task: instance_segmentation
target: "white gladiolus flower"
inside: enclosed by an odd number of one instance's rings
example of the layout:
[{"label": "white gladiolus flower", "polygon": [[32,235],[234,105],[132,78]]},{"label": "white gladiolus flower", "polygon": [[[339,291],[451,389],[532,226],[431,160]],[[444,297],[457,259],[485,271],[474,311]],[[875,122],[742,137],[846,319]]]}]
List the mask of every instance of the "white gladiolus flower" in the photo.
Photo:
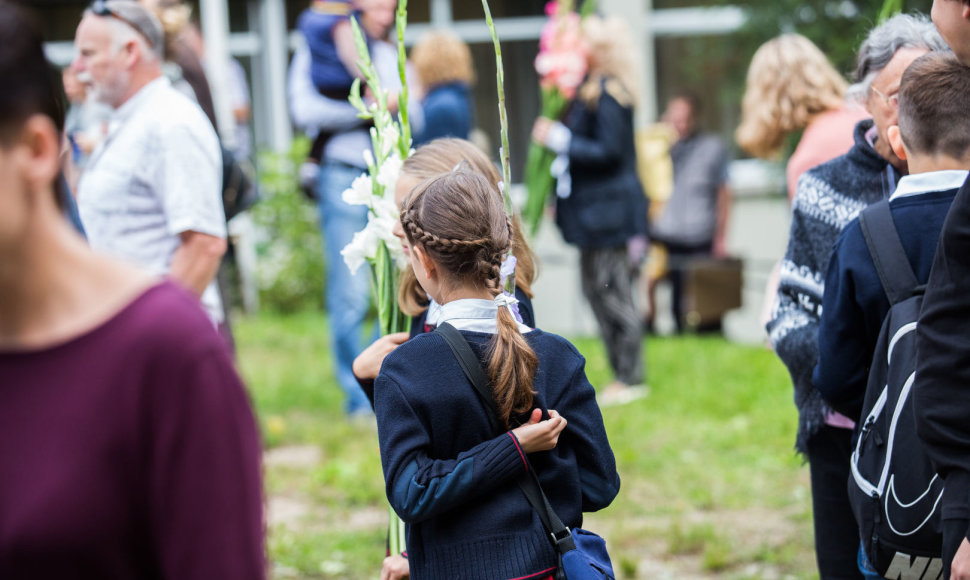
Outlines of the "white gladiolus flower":
[{"label": "white gladiolus flower", "polygon": [[378,217],[372,218],[370,223],[374,223],[374,228],[381,241],[385,244],[390,255],[400,267],[404,267],[405,263],[405,259],[402,241],[394,234],[393,230],[398,220],[397,216],[392,217]]},{"label": "white gladiolus flower", "polygon": [[375,162],[372,151],[370,149],[366,149],[363,153],[363,158],[367,167],[370,168],[374,166]]},{"label": "white gladiolus flower", "polygon": [[364,229],[359,232],[355,233],[352,240],[341,252],[345,262],[352,274],[356,274],[360,267],[367,261],[371,261],[375,259],[381,238],[378,234],[377,228],[371,226],[374,220],[370,220]]},{"label": "white gladiolus flower", "polygon": [[400,211],[393,199],[389,199],[385,198],[376,198],[374,204],[370,207],[376,217],[382,219],[388,219],[395,223],[399,219]]},{"label": "white gladiolus flower", "polygon": [[381,185],[385,187],[385,192],[389,191],[394,192],[403,162],[397,155],[392,155],[386,159],[379,169],[377,177],[377,182]]},{"label": "white gladiolus flower", "polygon": [[400,138],[400,134],[395,123],[390,123],[382,132],[382,143],[383,155],[386,159],[392,157]]},{"label": "white gladiolus flower", "polygon": [[357,177],[353,182],[350,188],[346,189],[342,194],[343,201],[351,205],[366,205],[370,207],[373,203],[375,199],[373,192],[373,185],[370,176],[365,173]]},{"label": "white gladiolus flower", "polygon": [[396,220],[384,217],[372,217],[368,224],[368,225],[379,238],[382,241],[388,244],[399,243],[401,242],[393,232]]}]

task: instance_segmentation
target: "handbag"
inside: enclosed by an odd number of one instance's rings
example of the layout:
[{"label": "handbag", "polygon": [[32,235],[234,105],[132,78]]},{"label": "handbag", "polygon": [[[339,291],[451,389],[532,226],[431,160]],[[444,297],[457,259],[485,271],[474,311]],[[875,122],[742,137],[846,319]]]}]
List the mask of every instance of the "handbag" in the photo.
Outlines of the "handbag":
[{"label": "handbag", "polygon": [[[529,463],[527,472],[516,481],[529,503],[537,513],[558,554],[559,564],[556,574],[556,580],[615,580],[610,558],[606,549],[605,540],[595,533],[579,528],[571,530],[564,525],[549,502],[539,482],[535,469]],[[441,323],[435,330],[446,342],[456,357],[466,376],[474,387],[477,394],[489,412],[489,420],[495,432],[502,432],[494,399],[487,386],[487,379],[479,360],[458,330],[447,323]]]},{"label": "handbag", "polygon": [[226,222],[253,205],[260,199],[259,189],[252,178],[254,171],[248,161],[238,159],[232,151],[222,146],[222,196]]}]

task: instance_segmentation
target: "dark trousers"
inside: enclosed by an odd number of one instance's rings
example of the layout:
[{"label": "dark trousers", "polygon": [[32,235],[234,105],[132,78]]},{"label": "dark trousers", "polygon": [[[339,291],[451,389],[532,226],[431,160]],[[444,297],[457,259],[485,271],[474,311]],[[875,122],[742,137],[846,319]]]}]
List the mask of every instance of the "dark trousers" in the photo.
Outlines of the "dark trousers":
[{"label": "dark trousers", "polygon": [[821,580],[855,580],[863,578],[858,569],[857,560],[859,545],[859,531],[848,499],[848,483],[850,474],[851,430],[826,425],[808,441],[808,457],[810,469],[816,558]]},{"label": "dark trousers", "polygon": [[943,571],[944,580],[949,580],[951,571],[951,564],[956,553],[966,535],[970,522],[965,519],[948,519],[943,521],[943,544],[942,549]]},{"label": "dark trousers", "polygon": [[670,281],[672,289],[672,314],[675,320],[677,333],[683,333],[685,321],[684,304],[685,276],[686,267],[691,258],[711,256],[713,249],[713,241],[699,244],[686,244],[664,243],[668,254],[668,273],[667,277]]},{"label": "dark trousers", "polygon": [[630,263],[625,247],[598,249],[581,249],[580,262],[583,293],[590,304],[598,324],[616,380],[629,385],[636,385],[643,382],[644,372],[640,317],[633,299],[635,269]]}]

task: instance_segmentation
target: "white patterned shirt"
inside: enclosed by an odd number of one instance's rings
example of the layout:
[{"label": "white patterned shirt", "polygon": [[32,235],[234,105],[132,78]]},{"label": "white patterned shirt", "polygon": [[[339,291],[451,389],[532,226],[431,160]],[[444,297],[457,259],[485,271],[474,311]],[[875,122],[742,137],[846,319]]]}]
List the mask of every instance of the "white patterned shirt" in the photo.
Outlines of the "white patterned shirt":
[{"label": "white patterned shirt", "polygon": [[[217,135],[199,106],[174,89],[166,78],[159,78],[145,86],[112,114],[106,138],[92,154],[78,186],[78,207],[92,249],[132,262],[156,274],[163,275],[169,271],[172,259],[181,242],[180,233],[191,231],[226,238],[226,229],[222,199],[221,151]],[[222,320],[221,300],[214,279],[202,294],[202,305],[215,323]]]}]

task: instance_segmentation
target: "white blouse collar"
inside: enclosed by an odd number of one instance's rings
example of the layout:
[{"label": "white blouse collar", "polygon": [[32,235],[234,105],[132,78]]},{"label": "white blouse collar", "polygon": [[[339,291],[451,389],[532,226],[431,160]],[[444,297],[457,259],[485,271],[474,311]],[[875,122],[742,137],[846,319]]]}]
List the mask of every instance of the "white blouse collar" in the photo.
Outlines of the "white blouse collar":
[{"label": "white blouse collar", "polygon": [[[457,329],[462,330],[492,334],[497,333],[497,311],[498,307],[494,301],[485,299],[457,299],[440,306],[432,300],[428,310],[427,322],[436,326],[446,321]],[[521,333],[531,332],[531,328],[519,322],[518,326]],[[436,315],[434,321],[431,315]]]}]

